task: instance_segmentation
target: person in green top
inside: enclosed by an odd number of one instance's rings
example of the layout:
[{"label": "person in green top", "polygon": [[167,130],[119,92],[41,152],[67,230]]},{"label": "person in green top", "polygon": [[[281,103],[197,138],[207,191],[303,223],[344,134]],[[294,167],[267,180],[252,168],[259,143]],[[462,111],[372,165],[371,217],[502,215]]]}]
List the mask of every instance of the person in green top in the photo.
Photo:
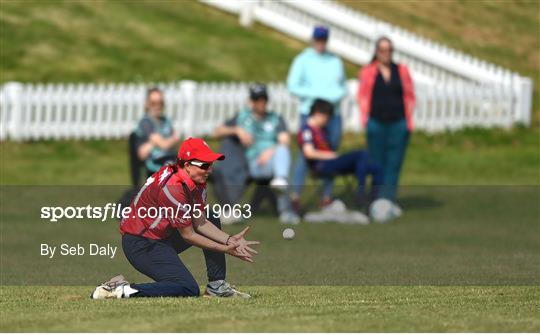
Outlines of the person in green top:
[{"label": "person in green top", "polygon": [[286,124],[282,117],[273,111],[267,110],[268,98],[267,89],[265,85],[257,83],[250,86],[249,90],[250,100],[250,106],[242,110],[231,119],[223,125],[216,128],[215,135],[219,138],[232,135],[237,136],[240,142],[245,148],[245,155],[248,165],[250,176],[257,179],[271,178],[270,186],[278,192],[278,210],[280,214],[280,220],[284,223],[298,223],[299,219],[290,209],[289,199],[287,194],[289,173],[291,161],[291,156],[289,147],[290,139]]},{"label": "person in green top", "polygon": [[179,139],[175,133],[170,119],[163,114],[164,104],[164,93],[158,88],[151,88],[147,90],[145,108],[146,114],[139,122],[135,131],[137,140],[136,143],[138,157],[144,163],[148,176],[159,170],[164,164],[175,160],[176,154],[175,147],[179,144]]}]

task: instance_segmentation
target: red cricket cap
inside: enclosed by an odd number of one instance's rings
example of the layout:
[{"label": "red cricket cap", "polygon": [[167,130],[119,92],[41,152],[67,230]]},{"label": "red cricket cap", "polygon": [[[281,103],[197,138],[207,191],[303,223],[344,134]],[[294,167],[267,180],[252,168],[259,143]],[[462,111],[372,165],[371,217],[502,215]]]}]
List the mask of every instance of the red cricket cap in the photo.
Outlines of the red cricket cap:
[{"label": "red cricket cap", "polygon": [[213,162],[217,160],[224,160],[225,156],[222,154],[213,152],[206,142],[202,139],[198,138],[192,138],[190,137],[182,142],[179,149],[177,157],[181,160],[187,161],[194,160],[198,160],[204,162]]}]

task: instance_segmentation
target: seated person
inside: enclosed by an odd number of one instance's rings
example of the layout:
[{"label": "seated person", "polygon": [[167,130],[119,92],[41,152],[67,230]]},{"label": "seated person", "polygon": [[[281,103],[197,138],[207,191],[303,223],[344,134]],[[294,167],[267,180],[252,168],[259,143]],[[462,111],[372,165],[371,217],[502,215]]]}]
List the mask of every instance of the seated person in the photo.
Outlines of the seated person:
[{"label": "seated person", "polygon": [[377,196],[377,187],[382,185],[382,169],[377,165],[369,161],[367,151],[359,150],[350,152],[340,155],[336,152],[331,150],[326,134],[325,127],[333,113],[333,104],[324,100],[318,99],[312,104],[309,116],[306,123],[301,127],[297,138],[299,146],[306,158],[309,168],[316,177],[334,177],[340,175],[347,175],[351,174],[355,175],[358,183],[357,198],[358,203],[362,206],[367,203],[365,192],[365,180],[368,175],[372,175],[371,201]]},{"label": "seated person", "polygon": [[159,170],[166,163],[175,161],[176,146],[179,142],[178,138],[175,134],[170,119],[163,115],[164,101],[164,96],[162,91],[157,88],[152,88],[147,91],[145,107],[146,115],[140,120],[135,132],[137,138],[136,145],[138,158],[144,163],[148,176]]},{"label": "seated person", "polygon": [[262,84],[254,84],[249,88],[250,100],[250,107],[241,111],[225,124],[216,128],[215,135],[219,138],[232,135],[237,136],[241,144],[246,148],[245,153],[250,176],[255,179],[272,178],[270,186],[279,192],[278,201],[278,210],[280,214],[280,220],[285,223],[298,223],[298,217],[291,212],[289,201],[286,191],[288,187],[288,177],[291,160],[289,147],[290,139],[285,122],[277,113],[267,110],[268,96],[266,86]]}]

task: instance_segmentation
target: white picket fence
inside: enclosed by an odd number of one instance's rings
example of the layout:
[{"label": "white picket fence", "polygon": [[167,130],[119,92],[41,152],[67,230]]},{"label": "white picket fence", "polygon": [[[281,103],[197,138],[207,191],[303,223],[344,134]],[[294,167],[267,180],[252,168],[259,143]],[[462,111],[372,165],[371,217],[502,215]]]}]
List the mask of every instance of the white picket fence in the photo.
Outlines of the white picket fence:
[{"label": "white picket fence", "polygon": [[[152,85],[134,84],[30,84],[8,83],[0,87],[0,138],[16,140],[113,138],[125,137],[132,131],[144,113],[145,90]],[[531,106],[522,109],[519,93],[513,85],[496,84],[482,85],[458,83],[442,83],[435,85],[416,82],[417,105],[414,115],[417,128],[431,132],[477,126],[482,127],[509,127],[518,122],[526,123],[530,115],[522,112]],[[196,83],[191,80],[157,85],[165,91],[166,106],[165,112],[173,121],[176,131],[182,136],[199,136],[210,135],[215,127],[245,106],[247,101],[248,83]],[[292,132],[298,127],[297,101],[287,90],[283,83],[269,83],[270,107],[285,117]],[[348,85],[349,93],[342,103],[343,124],[346,131],[359,132],[361,128],[356,100],[357,80],[349,80]]]}]

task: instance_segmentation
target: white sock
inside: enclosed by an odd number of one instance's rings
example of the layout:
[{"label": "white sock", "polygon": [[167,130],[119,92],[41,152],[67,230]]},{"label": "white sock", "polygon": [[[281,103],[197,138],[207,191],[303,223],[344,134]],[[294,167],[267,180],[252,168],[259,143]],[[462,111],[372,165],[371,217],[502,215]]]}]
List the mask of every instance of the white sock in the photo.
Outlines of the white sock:
[{"label": "white sock", "polygon": [[123,285],[122,288],[123,292],[123,296],[124,298],[128,298],[132,295],[139,292],[139,291],[133,288],[128,284],[127,285]]}]

